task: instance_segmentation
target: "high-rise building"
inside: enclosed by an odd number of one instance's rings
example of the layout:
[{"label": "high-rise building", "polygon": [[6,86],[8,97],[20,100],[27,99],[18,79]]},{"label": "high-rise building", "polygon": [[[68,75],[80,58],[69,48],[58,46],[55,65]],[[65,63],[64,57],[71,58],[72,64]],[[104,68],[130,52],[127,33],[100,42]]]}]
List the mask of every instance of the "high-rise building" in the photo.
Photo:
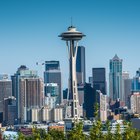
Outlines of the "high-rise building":
[{"label": "high-rise building", "polygon": [[57,103],[56,105],[57,96],[51,96],[51,94],[49,92],[46,97],[45,95],[45,101],[44,105],[51,109],[56,107]]},{"label": "high-rise building", "polygon": [[106,121],[107,117],[107,95],[102,94],[100,90],[97,90],[92,87],[90,83],[86,83],[85,86],[84,103],[84,117],[88,118],[89,119],[95,117],[94,114],[95,110],[94,107],[97,102],[99,106],[99,114],[98,114],[101,120],[102,121]]},{"label": "high-rise building", "polygon": [[122,74],[122,79],[129,79],[129,72],[127,71],[123,71]]},{"label": "high-rise building", "polygon": [[[44,78],[44,82],[45,84],[52,83],[56,83],[58,85],[59,91],[58,100],[57,100],[58,102],[56,103],[60,104],[62,101],[62,97],[63,99],[62,94],[62,87],[61,76],[60,65],[59,61],[45,61],[45,67]],[[45,95],[47,94],[46,92]]]},{"label": "high-rise building", "polygon": [[132,84],[132,91],[140,91],[140,68],[136,71],[136,75],[137,76],[133,77]]},{"label": "high-rise building", "polygon": [[77,56],[76,61],[76,68],[77,82],[78,85],[86,83],[85,82],[85,47],[81,46],[78,46]]},{"label": "high-rise building", "polygon": [[79,85],[78,88],[78,95],[79,101],[79,105],[82,105],[83,107],[84,99],[84,85]]},{"label": "high-rise building", "polygon": [[139,91],[137,92],[133,91],[135,92],[132,92],[130,99],[130,101],[131,109],[132,113],[136,113],[140,114],[140,92]]},{"label": "high-rise building", "polygon": [[100,90],[105,96],[106,94],[106,75],[105,68],[92,68],[92,72],[93,82],[93,88],[96,90]]},{"label": "high-rise building", "polygon": [[85,47],[81,46],[78,46],[76,61],[76,73],[77,79],[78,91],[79,105],[80,105],[79,107],[79,111],[80,117],[83,117],[83,111],[84,95],[84,85],[86,80],[85,76],[86,78],[85,73]]},{"label": "high-rise building", "polygon": [[130,95],[132,90],[132,79],[129,78],[129,73],[126,71],[122,73],[122,96],[123,94],[122,98],[123,97],[122,101],[124,101],[126,106],[128,106],[129,98]]},{"label": "high-rise building", "polygon": [[80,117],[83,117],[84,114],[83,113],[84,98],[84,86],[85,84],[82,85],[82,84],[78,86],[78,95],[79,103],[80,107],[79,105],[79,111]]},{"label": "high-rise building", "polygon": [[13,85],[12,83],[13,93],[11,94],[15,95],[16,99],[16,103],[17,109],[16,108],[17,114],[17,119],[19,123],[22,122],[22,123],[27,121],[28,119],[28,111],[29,113],[32,108],[38,108],[43,106],[44,93],[43,92],[44,86],[43,88],[43,83],[42,79],[38,77],[37,72],[38,71],[29,70],[26,66],[23,65],[17,70],[16,74],[11,77],[12,79]]},{"label": "high-rise building", "polygon": [[67,99],[68,93],[68,88],[67,88],[63,90],[63,100],[66,99]]},{"label": "high-rise building", "polygon": [[0,118],[1,123],[3,120],[4,105],[4,100],[8,98],[10,96],[12,96],[12,81],[8,79],[8,75],[4,74],[5,75],[0,75],[0,115],[1,113]]},{"label": "high-rise building", "polygon": [[16,120],[16,100],[11,98],[10,100],[10,98],[4,101],[4,113],[3,117],[4,115],[3,119],[5,123],[5,124],[14,125],[14,124]]},{"label": "high-rise building", "polygon": [[126,106],[129,106],[129,98],[132,91],[132,79],[125,79],[124,82],[124,92],[125,90],[124,97],[124,101]]},{"label": "high-rise building", "polygon": [[109,93],[112,100],[115,100],[119,98],[121,100],[123,100],[122,89],[122,59],[121,59],[116,55],[113,57],[114,58],[110,60],[110,66],[109,81]]},{"label": "high-rise building", "polygon": [[85,89],[84,93],[85,91],[84,96],[84,117],[88,118],[89,119],[94,117],[94,105],[96,101],[96,90],[94,89],[93,88],[91,85],[92,84],[86,83],[84,89]]},{"label": "high-rise building", "polygon": [[46,84],[45,85],[45,89],[44,93],[45,91],[45,95],[46,97],[48,93],[52,96],[58,96],[59,94],[59,87],[57,83],[48,83]]},{"label": "high-rise building", "polygon": [[[18,102],[19,98],[19,79],[21,75],[22,71],[26,71],[29,70],[25,65],[21,65],[18,69],[16,73],[15,74],[11,76],[12,84],[12,96],[14,96],[17,100]],[[22,75],[24,76],[23,73]],[[26,74],[26,76],[27,76],[27,75]]]},{"label": "high-rise building", "polygon": [[51,108],[54,108],[59,102],[59,87],[57,83],[48,83],[46,84],[45,85],[45,106],[47,106]]},{"label": "high-rise building", "polygon": [[29,117],[27,117],[29,112],[34,108],[40,108],[44,105],[43,102],[44,97],[43,96],[44,92],[43,94],[43,83],[42,79],[41,79],[38,77],[31,77],[29,78],[20,78],[19,83],[19,88],[20,86],[19,91],[20,95],[19,99],[20,103],[20,115],[21,121],[22,123],[28,121],[29,121],[31,120],[27,118]]},{"label": "high-rise building", "polygon": [[100,92],[102,91],[96,90],[96,95],[97,93],[96,97],[97,99],[96,100],[99,106],[99,116],[101,121],[106,121],[107,119],[107,95],[104,95]]}]

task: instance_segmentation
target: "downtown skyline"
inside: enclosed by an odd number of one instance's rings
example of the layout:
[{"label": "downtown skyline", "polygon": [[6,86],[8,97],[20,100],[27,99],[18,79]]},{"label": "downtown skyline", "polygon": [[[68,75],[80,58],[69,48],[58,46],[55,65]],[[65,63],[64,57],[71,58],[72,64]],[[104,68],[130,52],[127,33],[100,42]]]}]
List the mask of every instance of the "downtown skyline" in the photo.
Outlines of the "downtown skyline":
[{"label": "downtown skyline", "polygon": [[[73,19],[73,25],[77,27],[77,29],[84,33],[86,35],[85,39],[78,44],[85,47],[86,57],[86,79],[92,75],[92,67],[105,67],[107,71],[106,76],[108,80],[109,74],[109,61],[116,53],[123,61],[123,70],[129,71],[131,77],[135,76],[135,72],[140,66],[138,62],[139,58],[140,44],[140,16],[139,18],[140,10],[139,8],[140,4],[139,0],[132,0],[124,1],[118,0],[113,1],[109,0],[103,1],[105,0],[86,0],[68,1],[42,0],[41,2],[38,0],[20,1],[14,0],[12,1],[8,0],[5,1],[0,1],[0,49],[1,47],[0,56],[0,73],[6,73],[12,75],[16,72],[17,68],[21,65],[25,65],[31,69],[38,70],[40,74],[42,70],[41,66],[37,66],[36,62],[55,60],[60,61],[60,65],[62,73],[63,88],[67,87],[68,77],[68,56],[67,49],[64,42],[61,41],[58,37],[59,34],[67,29],[67,28],[71,23],[71,16]],[[73,7],[72,10],[69,8]]]}]

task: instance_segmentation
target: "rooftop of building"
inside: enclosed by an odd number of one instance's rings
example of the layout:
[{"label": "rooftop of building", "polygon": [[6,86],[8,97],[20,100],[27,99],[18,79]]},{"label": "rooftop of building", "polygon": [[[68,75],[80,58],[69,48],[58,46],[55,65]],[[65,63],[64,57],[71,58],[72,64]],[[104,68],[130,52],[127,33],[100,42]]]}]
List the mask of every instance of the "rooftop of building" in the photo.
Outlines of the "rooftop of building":
[{"label": "rooftop of building", "polygon": [[123,60],[119,58],[117,54],[115,54],[115,56],[110,60],[113,61],[121,61]]}]

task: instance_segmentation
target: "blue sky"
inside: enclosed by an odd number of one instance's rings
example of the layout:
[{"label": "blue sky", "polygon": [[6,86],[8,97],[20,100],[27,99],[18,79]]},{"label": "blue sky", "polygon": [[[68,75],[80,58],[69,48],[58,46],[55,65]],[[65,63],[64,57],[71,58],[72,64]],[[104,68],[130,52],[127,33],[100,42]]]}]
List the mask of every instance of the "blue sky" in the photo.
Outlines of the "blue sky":
[{"label": "blue sky", "polygon": [[123,59],[123,70],[126,70],[130,72],[131,77],[135,75],[135,71],[140,67],[140,21],[140,0],[0,0],[0,73],[7,73],[10,75],[16,72],[17,68],[22,64],[27,65],[30,69],[34,69],[38,70],[40,74],[42,70],[41,66],[36,66],[36,62],[39,61],[39,62],[47,60],[59,60],[61,65],[63,84],[65,88],[67,86],[68,70],[68,56],[66,47],[65,42],[61,41],[58,35],[64,31],[66,31],[71,22],[71,17],[73,17],[73,23],[76,28],[81,31],[87,36],[83,40],[79,42],[79,45],[82,45],[86,47],[86,73],[87,77],[91,76],[91,71],[92,67],[105,67],[107,71],[107,78],[109,71],[109,60],[116,54]]}]

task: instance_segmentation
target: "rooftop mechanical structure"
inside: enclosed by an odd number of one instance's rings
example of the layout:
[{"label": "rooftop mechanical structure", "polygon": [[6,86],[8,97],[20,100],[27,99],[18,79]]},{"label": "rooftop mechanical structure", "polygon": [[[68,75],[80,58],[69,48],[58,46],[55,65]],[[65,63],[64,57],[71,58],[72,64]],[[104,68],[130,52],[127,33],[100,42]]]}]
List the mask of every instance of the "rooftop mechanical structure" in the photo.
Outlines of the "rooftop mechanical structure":
[{"label": "rooftop mechanical structure", "polygon": [[[81,32],[77,31],[75,27],[74,26],[70,26],[69,28],[68,26],[68,31],[64,32],[58,36],[61,37],[62,40],[66,41],[67,49],[68,47],[69,61],[69,77],[68,94],[68,103],[71,107],[71,118],[75,120],[79,120],[80,116],[79,115],[78,109],[79,105],[78,93],[77,86],[76,67],[76,61],[78,46],[78,41],[82,39],[85,35]],[[69,116],[65,116],[66,119]],[[67,115],[67,111],[66,109],[66,113]]]}]

